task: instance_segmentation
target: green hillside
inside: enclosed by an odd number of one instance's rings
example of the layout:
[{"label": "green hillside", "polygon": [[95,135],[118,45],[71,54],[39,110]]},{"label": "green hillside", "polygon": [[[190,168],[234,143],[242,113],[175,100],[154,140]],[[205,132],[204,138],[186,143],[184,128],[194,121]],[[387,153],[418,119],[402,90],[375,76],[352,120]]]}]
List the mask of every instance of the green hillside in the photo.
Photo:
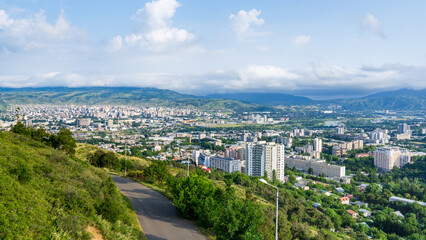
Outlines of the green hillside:
[{"label": "green hillside", "polygon": [[54,149],[41,142],[33,140],[28,137],[8,132],[0,132],[0,239],[91,239],[93,233],[101,234],[104,239],[144,239],[144,235],[140,229],[135,215],[129,203],[118,191],[110,177],[105,171],[94,167],[74,157],[69,157],[62,151]]},{"label": "green hillside", "polygon": [[235,100],[211,99],[205,99],[190,95],[181,94],[175,91],[152,88],[111,87],[94,87],[74,88],[58,87],[56,88],[20,88],[16,89],[6,88],[0,88],[0,105],[3,106],[13,104],[71,104],[92,105],[99,104],[122,105],[145,106],[154,106],[177,107],[183,108],[192,107],[202,109],[227,109],[239,112],[244,111],[259,111],[270,110],[273,108],[260,105],[240,102]]}]

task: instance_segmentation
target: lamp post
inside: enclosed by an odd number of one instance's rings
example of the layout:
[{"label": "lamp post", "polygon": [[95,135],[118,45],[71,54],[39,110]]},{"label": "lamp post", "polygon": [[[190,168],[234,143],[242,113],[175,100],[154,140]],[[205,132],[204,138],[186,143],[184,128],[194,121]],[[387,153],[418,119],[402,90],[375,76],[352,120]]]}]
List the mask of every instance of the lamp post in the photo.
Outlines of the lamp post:
[{"label": "lamp post", "polygon": [[127,166],[126,162],[127,150],[127,141],[125,141],[125,151],[124,149],[125,153],[125,163],[124,161],[125,169],[125,177],[127,177]]},{"label": "lamp post", "polygon": [[270,184],[264,179],[260,179],[260,183],[261,182],[268,185],[273,187],[277,190],[276,195],[276,223],[275,240],[278,240],[278,205],[279,193],[279,189],[275,186]]}]

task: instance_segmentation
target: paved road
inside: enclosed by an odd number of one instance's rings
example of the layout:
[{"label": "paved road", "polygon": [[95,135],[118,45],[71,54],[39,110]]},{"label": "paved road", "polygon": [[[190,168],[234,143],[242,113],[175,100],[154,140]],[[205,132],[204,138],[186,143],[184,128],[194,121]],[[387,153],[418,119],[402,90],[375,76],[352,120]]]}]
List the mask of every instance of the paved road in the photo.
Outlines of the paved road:
[{"label": "paved road", "polygon": [[191,221],[179,217],[177,210],[168,199],[157,192],[145,186],[128,179],[116,176],[112,176],[112,178],[121,192],[129,198],[134,208],[140,223],[148,240],[204,240],[207,238],[200,234],[197,229]]}]

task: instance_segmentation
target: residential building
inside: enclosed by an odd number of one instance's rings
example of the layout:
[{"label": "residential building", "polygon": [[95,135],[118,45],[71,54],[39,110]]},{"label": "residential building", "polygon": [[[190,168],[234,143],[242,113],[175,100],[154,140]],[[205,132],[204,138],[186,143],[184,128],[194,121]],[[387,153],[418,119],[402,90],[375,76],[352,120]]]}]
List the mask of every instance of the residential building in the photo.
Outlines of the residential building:
[{"label": "residential building", "polygon": [[271,142],[267,143],[262,141],[255,143],[248,143],[246,146],[245,156],[246,164],[246,171],[247,175],[252,176],[264,176],[265,171],[269,179],[273,179],[273,173],[275,170],[275,176],[279,181],[284,182],[284,170],[285,166],[284,161],[284,145]]},{"label": "residential building", "polygon": [[313,149],[315,152],[322,152],[322,139],[318,138],[315,138],[314,140],[314,144]]},{"label": "residential building", "polygon": [[417,203],[425,207],[426,207],[426,203],[425,202],[417,201],[405,198],[394,196],[393,196],[389,198],[389,202],[398,201],[404,202],[406,204],[412,204],[416,202]]},{"label": "residential building", "polygon": [[91,120],[90,118],[81,118],[76,120],[76,125],[79,126],[90,126]]},{"label": "residential building", "polygon": [[400,123],[398,126],[398,134],[405,134],[410,132],[410,126],[405,123]]},{"label": "residential building", "polygon": [[210,167],[210,160],[211,156],[208,156],[202,153],[200,153],[198,159],[198,165],[202,165],[208,167]]},{"label": "residential building", "polygon": [[355,141],[341,143],[339,144],[334,145],[332,149],[332,154],[336,156],[341,156],[346,155],[348,151],[352,150],[361,149],[364,147],[364,143],[363,140],[353,140]]},{"label": "residential building", "polygon": [[341,126],[336,128],[336,133],[339,134],[344,134],[345,132],[344,126]]},{"label": "residential building", "polygon": [[359,209],[359,212],[365,217],[371,217],[371,212],[365,209]]},{"label": "residential building", "polygon": [[298,158],[294,158],[286,157],[285,159],[285,163],[288,167],[292,168],[294,167],[298,170],[305,171],[303,172],[308,172],[311,167],[313,170],[313,174],[316,175],[320,175],[324,174],[328,177],[338,177],[340,178],[345,176],[345,166],[333,165],[325,163],[325,160],[317,159],[306,160]]},{"label": "residential building", "polygon": [[388,171],[392,170],[394,166],[401,167],[405,165],[410,162],[410,157],[409,153],[406,149],[402,149],[395,147],[380,147],[382,148],[377,148],[374,152],[374,165],[380,169]]},{"label": "residential building", "polygon": [[349,215],[355,219],[359,218],[358,217],[358,213],[357,213],[354,211],[350,209],[348,209],[347,212]]},{"label": "residential building", "polygon": [[200,154],[200,151],[198,150],[193,150],[192,157],[193,164],[194,162],[196,166],[198,166],[198,162]]},{"label": "residential building", "polygon": [[213,168],[220,169],[224,171],[229,173],[236,172],[240,172],[241,168],[241,162],[240,160],[236,160],[232,158],[225,158],[219,157],[215,156],[217,157],[211,157],[210,160],[210,167]]},{"label": "residential building", "polygon": [[340,198],[341,204],[348,205],[350,204],[350,199],[347,197],[342,197]]},{"label": "residential building", "polygon": [[370,133],[370,139],[374,141],[377,144],[387,144],[389,142],[390,136],[388,135],[388,131],[385,129],[376,128],[373,132]]}]

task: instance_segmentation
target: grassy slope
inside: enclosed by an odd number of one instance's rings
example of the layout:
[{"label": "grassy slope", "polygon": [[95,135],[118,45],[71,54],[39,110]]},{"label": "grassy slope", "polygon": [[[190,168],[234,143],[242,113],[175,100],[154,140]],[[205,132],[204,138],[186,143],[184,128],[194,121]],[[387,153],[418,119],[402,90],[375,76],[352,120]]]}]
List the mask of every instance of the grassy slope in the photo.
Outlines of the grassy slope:
[{"label": "grassy slope", "polygon": [[[77,143],[76,153],[76,157],[82,160],[87,161],[89,155],[94,153],[96,150],[100,149],[99,147],[92,145],[84,143]],[[150,163],[150,161],[140,158],[131,156],[127,156],[127,160],[136,162],[141,166],[148,166]],[[120,160],[125,158],[122,154],[115,153],[115,154]]]},{"label": "grassy slope", "polygon": [[0,132],[0,239],[90,239],[91,237],[87,230],[89,226],[93,226],[100,230],[104,239],[145,239],[131,206],[118,191],[111,179],[103,170],[97,169],[76,158],[70,158],[63,153],[22,136],[7,132]]}]

